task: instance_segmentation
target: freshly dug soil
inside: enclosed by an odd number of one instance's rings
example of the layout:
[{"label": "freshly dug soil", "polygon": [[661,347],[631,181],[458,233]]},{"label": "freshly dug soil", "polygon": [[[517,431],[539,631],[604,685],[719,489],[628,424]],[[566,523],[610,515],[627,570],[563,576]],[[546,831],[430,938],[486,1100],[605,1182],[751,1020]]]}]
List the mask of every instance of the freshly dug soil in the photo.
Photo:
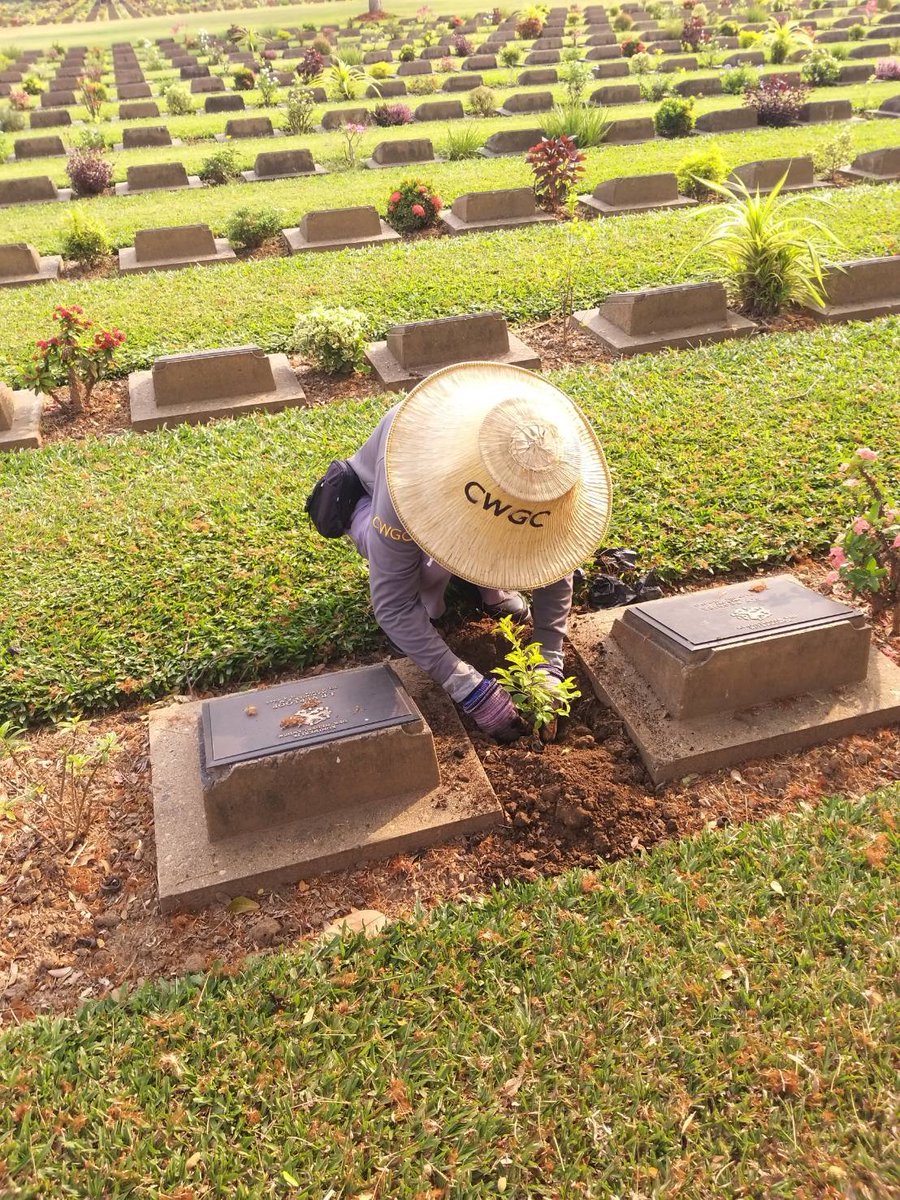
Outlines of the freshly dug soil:
[{"label": "freshly dug soil", "polygon": [[[247,954],[266,948],[290,946],[351,909],[376,909],[392,917],[451,898],[479,894],[494,883],[554,874],[572,867],[590,868],[649,848],[664,838],[689,835],[707,827],[763,818],[837,791],[859,794],[900,779],[900,741],[895,727],[657,788],[651,784],[617,717],[596,700],[582,678],[582,694],[558,743],[546,746],[528,740],[502,747],[470,730],[475,748],[504,809],[504,821],[487,833],[357,870],[346,870],[250,898],[256,906],[241,914],[230,912],[224,899],[197,913],[161,916],[157,903],[145,706],[95,721],[91,736],[114,729],[121,741],[120,750],[98,781],[97,814],[86,841],[63,854],[53,843],[45,813],[25,796],[26,773],[9,760],[0,766],[0,1020],[15,1023],[42,1011],[67,1011],[84,999],[106,996],[149,979],[212,970],[235,971]],[[485,671],[496,665],[503,653],[487,620],[461,620],[446,635],[459,653]],[[40,729],[29,736],[30,775],[49,790],[54,782],[61,735]],[[806,563],[796,573],[813,585],[825,573],[820,564]],[[887,623],[877,624],[878,641],[885,643]]]}]

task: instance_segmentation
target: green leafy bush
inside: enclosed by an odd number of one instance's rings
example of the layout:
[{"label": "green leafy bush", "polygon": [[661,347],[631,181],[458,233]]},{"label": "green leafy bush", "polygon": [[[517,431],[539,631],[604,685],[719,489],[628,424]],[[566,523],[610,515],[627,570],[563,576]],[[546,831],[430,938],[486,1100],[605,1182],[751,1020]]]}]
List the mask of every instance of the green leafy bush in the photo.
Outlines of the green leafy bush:
[{"label": "green leafy bush", "polygon": [[493,116],[496,110],[496,97],[494,91],[490,88],[483,85],[472,90],[468,95],[466,102],[466,109],[471,115],[486,118]]},{"label": "green leafy bush", "polygon": [[672,82],[668,76],[660,74],[656,75],[641,76],[638,81],[642,99],[654,103],[658,102],[668,95],[671,89]]},{"label": "green leafy bush", "polygon": [[0,132],[11,133],[19,132],[25,128],[26,121],[24,112],[18,110],[7,103],[0,106]]},{"label": "green leafy bush", "polygon": [[284,131],[289,134],[300,135],[309,133],[313,127],[313,113],[316,103],[315,96],[311,87],[296,85],[289,89],[286,97]]},{"label": "green leafy bush", "polygon": [[418,179],[405,179],[390,196],[387,205],[387,219],[391,226],[400,233],[417,231],[433,227],[443,206],[443,200],[434,190],[430,184]]},{"label": "green leafy bush", "polygon": [[813,159],[816,172],[833,182],[835,181],[839,170],[850,162],[853,156],[853,141],[850,129],[845,126],[840,128],[834,136],[813,152]]},{"label": "green leafy bush", "polygon": [[801,66],[801,77],[803,82],[813,87],[819,87],[832,86],[840,82],[841,64],[824,46],[814,49]]},{"label": "green leafy bush", "polygon": [[728,176],[729,168],[719,147],[714,144],[688,154],[679,161],[675,169],[679,191],[683,194],[696,199],[706,198],[712,190],[706,185],[710,183],[719,184]]},{"label": "green leafy bush", "polygon": [[507,68],[511,69],[518,65],[522,58],[522,48],[512,43],[502,46],[499,57],[501,64]]},{"label": "green leafy bush", "polygon": [[691,133],[695,122],[693,97],[670,96],[661,103],[654,116],[654,121],[657,134],[664,138],[675,138],[686,137]]},{"label": "green leafy bush", "polygon": [[89,125],[79,130],[75,135],[74,142],[76,148],[82,150],[94,150],[104,152],[109,148],[104,131],[98,127]]},{"label": "green leafy bush", "polygon": [[256,77],[254,72],[250,67],[241,65],[235,68],[232,74],[233,85],[235,90],[240,91],[248,91],[254,89],[256,82]]},{"label": "green leafy bush", "polygon": [[512,616],[506,616],[499,621],[494,630],[502,635],[511,648],[503,658],[507,666],[494,668],[491,672],[509,695],[517,711],[536,735],[545,727],[550,725],[559,717],[567,716],[571,709],[571,703],[581,695],[574,678],[570,677],[550,683],[540,643],[532,641],[525,644],[520,628],[513,624]]},{"label": "green leafy bush", "polygon": [[203,160],[198,170],[198,174],[201,180],[207,184],[213,186],[224,185],[240,176],[241,166],[240,160],[236,150],[230,147],[223,147]]},{"label": "green leafy bush", "polygon": [[234,211],[228,219],[225,226],[225,234],[232,245],[238,248],[255,249],[262,245],[265,241],[278,235],[283,227],[280,213],[275,208],[266,208],[252,209],[245,206]]},{"label": "green leafy bush", "polygon": [[187,115],[193,112],[193,102],[190,92],[183,84],[172,84],[165,90],[165,100],[167,112],[172,115],[177,116]]},{"label": "green leafy bush", "polygon": [[399,48],[398,55],[397,55],[399,62],[411,62],[415,60],[416,55],[415,46],[407,44]]},{"label": "green leafy bush", "polygon": [[749,64],[742,64],[726,69],[721,76],[722,89],[727,94],[740,95],[749,88],[758,86],[759,80],[759,72]]},{"label": "green leafy bush", "polygon": [[111,250],[111,243],[106,229],[100,222],[74,207],[68,218],[62,240],[62,252],[65,259],[83,266],[92,267],[98,264]]},{"label": "green leafy bush", "polygon": [[364,353],[369,339],[369,321],[364,313],[356,309],[345,307],[323,307],[315,308],[299,316],[294,326],[292,340],[293,348],[330,374],[348,374],[364,365]]}]

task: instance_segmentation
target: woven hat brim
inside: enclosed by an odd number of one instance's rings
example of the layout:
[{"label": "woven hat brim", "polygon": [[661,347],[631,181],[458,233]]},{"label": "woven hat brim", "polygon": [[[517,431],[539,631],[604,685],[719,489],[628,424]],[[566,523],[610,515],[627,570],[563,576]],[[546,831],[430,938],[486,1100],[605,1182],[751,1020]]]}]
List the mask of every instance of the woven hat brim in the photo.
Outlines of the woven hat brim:
[{"label": "woven hat brim", "polygon": [[[611,514],[612,486],[605,455],[588,421],[568,396],[543,378],[522,368],[493,362],[465,362],[439,370],[418,384],[401,404],[389,430],[385,454],[386,477],[393,505],[404,527],[420,548],[448,571],[478,586],[518,590],[548,585],[568,575],[597,549],[607,530]],[[577,426],[581,463],[580,479],[560,500],[524,504],[492,485],[478,451],[478,433],[483,419],[495,404],[514,395],[555,410],[561,404]]]}]

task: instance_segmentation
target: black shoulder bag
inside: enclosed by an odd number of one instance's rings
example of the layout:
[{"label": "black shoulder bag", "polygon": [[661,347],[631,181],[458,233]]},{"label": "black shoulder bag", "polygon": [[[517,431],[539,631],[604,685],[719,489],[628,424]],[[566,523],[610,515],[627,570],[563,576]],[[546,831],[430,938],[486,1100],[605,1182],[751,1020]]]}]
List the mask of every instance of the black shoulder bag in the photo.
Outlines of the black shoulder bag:
[{"label": "black shoulder bag", "polygon": [[331,462],[324,476],[317,481],[305,504],[305,509],[317,531],[325,538],[338,538],[349,530],[353,512],[358,502],[365,493],[365,489],[349,462],[345,460],[336,460]]}]

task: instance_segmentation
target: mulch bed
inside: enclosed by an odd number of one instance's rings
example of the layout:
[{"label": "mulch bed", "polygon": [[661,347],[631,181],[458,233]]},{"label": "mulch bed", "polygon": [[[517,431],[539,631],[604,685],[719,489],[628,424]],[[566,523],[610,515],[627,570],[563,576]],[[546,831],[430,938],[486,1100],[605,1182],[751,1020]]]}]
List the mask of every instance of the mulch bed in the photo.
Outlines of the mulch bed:
[{"label": "mulch bed", "polygon": [[[532,880],[574,867],[591,867],[648,849],[663,839],[784,812],[831,792],[863,793],[900,778],[900,741],[893,727],[659,788],[652,785],[618,718],[596,700],[583,679],[582,694],[558,743],[543,747],[527,740],[505,748],[472,733],[476,750],[504,809],[504,822],[489,832],[414,855],[402,855],[363,869],[342,871],[251,898],[257,906],[241,914],[229,912],[225,900],[197,913],[162,916],[157,908],[146,706],[96,720],[91,734],[115,730],[122,746],[100,781],[99,810],[86,841],[63,854],[47,838],[46,818],[24,794],[24,774],[8,761],[0,770],[0,1021],[19,1022],[39,1012],[69,1011],[84,999],[107,996],[150,979],[216,969],[234,971],[247,955],[272,946],[290,946],[353,908],[376,909],[390,916],[409,914],[414,907],[481,893],[493,884],[512,879]],[[488,671],[501,654],[487,620],[458,620],[447,636],[459,654]],[[31,756],[40,763],[41,784],[53,785],[60,734],[40,729],[29,736]],[[805,562],[795,572],[813,587],[823,580],[824,566]],[[888,626],[885,619],[876,624],[876,639],[885,648]],[[890,649],[895,662],[900,655],[896,638]]]}]

